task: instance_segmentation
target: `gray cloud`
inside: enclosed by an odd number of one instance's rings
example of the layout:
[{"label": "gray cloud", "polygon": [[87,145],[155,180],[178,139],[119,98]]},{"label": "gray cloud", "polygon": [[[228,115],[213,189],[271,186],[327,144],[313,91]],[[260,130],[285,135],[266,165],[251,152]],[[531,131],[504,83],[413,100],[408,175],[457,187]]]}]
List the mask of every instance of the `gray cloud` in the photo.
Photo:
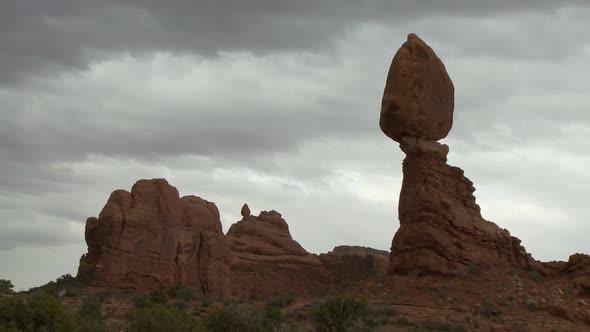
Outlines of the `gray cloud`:
[{"label": "gray cloud", "polygon": [[[21,0],[0,3],[1,26],[0,83],[14,82],[26,76],[46,75],[75,68],[83,70],[93,61],[110,58],[123,54],[147,54],[162,50],[173,52],[187,52],[210,56],[222,51],[246,50],[261,53],[284,50],[324,51],[334,45],[343,34],[356,28],[359,23],[374,22],[397,27],[423,18],[438,20],[442,17],[485,17],[525,11],[541,13],[549,13],[568,6],[587,6],[587,2],[572,0],[565,2],[531,0],[478,2],[459,0],[441,2],[421,1],[336,1],[332,0],[285,2],[262,0],[244,2],[235,0],[213,1],[114,1],[110,0],[94,1],[44,1]],[[452,24],[445,29],[451,41],[459,35],[470,37],[454,29]],[[468,50],[478,52],[480,46],[472,43]],[[524,49],[528,53],[539,57],[542,53]],[[472,34],[483,38],[476,29]],[[584,24],[580,19],[578,24],[583,28]],[[511,36],[522,36],[521,32]]]},{"label": "gray cloud", "polygon": [[[416,31],[430,43],[445,62],[456,87],[455,125],[445,142],[451,146],[450,163],[461,167],[475,184],[484,217],[510,229],[538,259],[564,259],[573,251],[589,252],[586,204],[588,175],[590,119],[586,111],[590,44],[582,23],[590,19],[590,10],[547,1],[475,2],[471,1],[423,2],[320,2],[194,2],[43,2],[1,2],[0,14],[13,14],[1,22],[0,82],[0,156],[0,264],[2,272],[24,288],[75,271],[77,260],[84,251],[83,226],[86,217],[98,214],[112,189],[129,189],[138,178],[165,177],[184,194],[195,194],[218,204],[225,230],[238,219],[240,206],[247,201],[254,211],[276,209],[288,220],[294,237],[311,252],[321,252],[341,243],[365,245],[387,250],[397,225],[397,197],[401,181],[401,150],[381,133],[377,126],[382,89],[392,55],[409,31]],[[40,259],[57,261],[41,276],[27,277],[28,264],[40,264]]]}]

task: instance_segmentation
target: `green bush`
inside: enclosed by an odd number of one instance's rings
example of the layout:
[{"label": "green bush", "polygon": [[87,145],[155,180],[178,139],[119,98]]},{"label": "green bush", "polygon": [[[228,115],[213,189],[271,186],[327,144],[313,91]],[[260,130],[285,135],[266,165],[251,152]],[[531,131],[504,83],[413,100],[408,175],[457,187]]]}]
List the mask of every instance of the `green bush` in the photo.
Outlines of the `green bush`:
[{"label": "green bush", "polygon": [[342,298],[336,297],[327,300],[315,305],[312,311],[312,318],[316,325],[318,331],[322,332],[335,331],[333,332],[348,331],[371,331],[373,325],[370,319],[367,300],[363,298]]},{"label": "green bush", "polygon": [[212,304],[212,300],[208,297],[205,297],[201,299],[201,304],[203,307],[207,307]]},{"label": "green bush", "polygon": [[257,322],[251,322],[256,320],[256,317],[250,317],[239,312],[235,306],[226,306],[208,315],[203,322],[208,331],[214,332],[235,331],[241,331],[245,332],[254,331],[257,324]]},{"label": "green bush", "polygon": [[154,304],[150,299],[143,295],[137,295],[133,297],[133,301],[136,308],[147,308],[153,306]]},{"label": "green bush", "polygon": [[13,290],[14,286],[10,280],[2,279],[0,279],[0,294],[8,294],[13,292]]},{"label": "green bush", "polygon": [[168,298],[165,292],[161,289],[159,289],[152,291],[150,294],[150,300],[158,304],[165,304],[168,302]]},{"label": "green bush", "polygon": [[176,289],[175,293],[174,298],[178,299],[182,301],[190,301],[194,299],[195,297],[193,292],[192,289],[182,286]]},{"label": "green bush", "polygon": [[532,312],[534,312],[538,310],[539,306],[538,302],[533,298],[528,298],[525,302],[526,305],[528,310]]},{"label": "green bush", "polygon": [[267,303],[268,306],[273,306],[277,307],[282,308],[286,307],[295,303],[295,296],[293,292],[289,291],[288,293],[279,297],[269,300]]},{"label": "green bush", "polygon": [[231,305],[222,308],[205,317],[204,324],[208,331],[215,332],[235,331],[246,332],[255,332],[288,331],[292,329],[285,324],[285,317],[280,308],[273,306],[267,306],[263,312],[253,311],[240,311],[235,305]]},{"label": "green bush", "polygon": [[43,294],[33,296],[4,298],[0,299],[0,330],[40,331],[55,331],[60,332],[75,331],[71,320],[66,314],[62,305],[56,298]]},{"label": "green bush", "polygon": [[153,305],[155,306],[144,308],[137,308],[130,311],[127,316],[129,324],[128,329],[129,332],[170,332],[177,331],[181,332],[188,331],[202,331],[202,330],[194,319],[184,311],[179,309],[166,307],[162,305]]},{"label": "green bush", "polygon": [[95,298],[86,298],[78,311],[76,316],[77,328],[78,332],[99,332],[108,331],[107,325],[103,317],[101,309],[101,304],[99,300]]},{"label": "green bush", "polygon": [[483,316],[490,317],[500,314],[500,311],[492,300],[488,298],[484,298],[481,303],[480,310],[480,312]]}]

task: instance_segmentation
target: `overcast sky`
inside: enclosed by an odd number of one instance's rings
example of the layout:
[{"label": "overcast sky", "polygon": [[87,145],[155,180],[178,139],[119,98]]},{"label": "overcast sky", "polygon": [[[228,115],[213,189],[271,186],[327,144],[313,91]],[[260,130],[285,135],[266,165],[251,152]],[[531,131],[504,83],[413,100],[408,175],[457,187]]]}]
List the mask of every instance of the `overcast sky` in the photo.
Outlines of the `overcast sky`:
[{"label": "overcast sky", "polygon": [[538,260],[565,260],[574,252],[590,252],[590,186],[590,74],[589,1],[519,0],[476,1],[308,0],[297,1],[243,0],[188,1],[1,0],[0,9],[0,278],[10,278],[18,289],[39,285],[66,273],[76,274],[79,257],[86,252],[83,227],[88,216],[97,216],[112,190],[129,189],[137,179],[164,177],[184,195],[195,194],[218,204],[225,231],[238,219],[241,206],[246,201],[254,213],[274,209],[283,214],[295,239],[311,252],[325,252],[340,244],[361,245],[388,250],[397,225],[397,208],[403,152],[379,130],[378,122],[382,93],[391,58],[410,32],[415,32],[435,49],[456,85],[455,125],[444,142],[450,146],[449,163],[462,168],[477,188],[476,195],[484,217],[511,231]]}]

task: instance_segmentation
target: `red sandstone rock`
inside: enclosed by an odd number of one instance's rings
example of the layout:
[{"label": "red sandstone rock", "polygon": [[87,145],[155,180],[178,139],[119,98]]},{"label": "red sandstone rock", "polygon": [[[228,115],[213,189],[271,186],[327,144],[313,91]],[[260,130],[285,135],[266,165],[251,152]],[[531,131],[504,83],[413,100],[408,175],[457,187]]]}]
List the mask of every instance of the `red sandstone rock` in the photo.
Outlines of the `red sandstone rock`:
[{"label": "red sandstone rock", "polygon": [[407,40],[398,51],[394,57],[388,74],[383,97],[380,120],[380,127],[387,136],[398,142],[406,136],[431,140],[438,140],[446,137],[452,126],[454,103],[454,87],[444,65],[432,49],[415,34],[409,34]]},{"label": "red sandstone rock", "polygon": [[[511,236],[509,232],[482,218],[479,207],[475,201],[473,184],[465,177],[461,169],[447,165],[446,160],[447,147],[433,141],[423,143],[425,147],[421,150],[421,141],[405,139],[400,146],[407,155],[403,163],[403,180],[398,209],[400,227],[393,238],[389,269],[390,273],[413,274],[435,273],[451,275],[465,270],[474,265],[499,266],[514,266],[530,269],[533,261],[520,244],[520,240]],[[434,148],[438,144],[439,149]]]},{"label": "red sandstone rock", "polygon": [[88,245],[88,253],[81,258],[78,276],[88,277],[93,285],[120,288],[152,289],[162,287],[169,287],[180,283],[193,287],[201,294],[220,296],[227,294],[230,288],[230,257],[229,246],[223,234],[218,210],[215,204],[194,196],[179,197],[178,191],[164,179],[139,180],[133,187],[130,193],[121,189],[113,192],[98,218],[88,218],[86,226],[86,241]]},{"label": "red sandstone rock", "polygon": [[233,258],[232,269],[232,293],[240,298],[254,295],[264,297],[282,294],[292,291],[299,295],[317,291],[330,284],[331,276],[321,263],[317,255],[310,254],[297,242],[292,239],[288,225],[277,211],[262,211],[258,217],[252,216],[246,216],[241,220],[231,226],[227,234]]},{"label": "red sandstone rock", "polygon": [[242,208],[241,211],[242,218],[243,217],[249,217],[251,214],[251,212],[247,204],[245,203]]},{"label": "red sandstone rock", "polygon": [[590,255],[577,253],[570,256],[568,262],[550,262],[542,263],[542,273],[552,278],[567,279],[575,285],[585,295],[590,296]]},{"label": "red sandstone rock", "polygon": [[389,252],[365,247],[353,246],[338,246],[328,253],[320,254],[319,257],[322,263],[333,275],[337,281],[354,281],[363,279],[372,276],[386,275],[387,271],[388,260]]},{"label": "red sandstone rock", "polygon": [[454,103],[454,89],[443,64],[430,47],[411,33],[394,58],[389,73],[384,94],[380,123],[381,128],[386,135],[400,143],[400,148],[407,154],[403,164],[403,180],[398,209],[400,227],[393,239],[390,257],[389,272],[404,274],[440,274],[451,275],[465,270],[474,265],[501,266],[515,266],[529,269],[534,262],[516,238],[511,236],[509,232],[482,218],[479,207],[475,202],[473,183],[465,177],[461,169],[446,164],[448,147],[435,141],[447,135],[451,128]]}]

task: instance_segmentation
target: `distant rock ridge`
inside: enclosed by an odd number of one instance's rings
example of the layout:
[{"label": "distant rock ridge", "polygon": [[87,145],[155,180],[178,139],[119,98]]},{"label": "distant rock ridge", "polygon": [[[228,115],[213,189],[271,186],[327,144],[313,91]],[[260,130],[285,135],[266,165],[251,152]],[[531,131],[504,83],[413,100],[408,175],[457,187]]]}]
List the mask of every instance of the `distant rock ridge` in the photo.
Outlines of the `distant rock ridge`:
[{"label": "distant rock ridge", "polygon": [[356,246],[337,246],[331,252],[320,254],[319,257],[322,263],[332,274],[337,281],[342,282],[355,281],[374,276],[383,277],[387,272],[388,260],[389,252],[366,247]]},{"label": "distant rock ridge", "polygon": [[[277,211],[263,211],[257,216],[252,216],[249,206],[245,203],[241,209],[242,219],[231,226],[225,236],[222,231],[219,212],[215,204],[195,196],[179,197],[178,190],[163,179],[138,180],[129,192],[120,189],[113,192],[98,217],[88,218],[85,233],[89,252],[81,257],[78,273],[78,277],[89,279],[92,286],[119,288],[130,288],[147,290],[183,284],[196,289],[199,294],[211,296],[234,296],[242,298],[254,296],[269,297],[293,291],[299,294],[309,294],[320,291],[342,278],[344,269],[356,275],[372,275],[378,267],[385,270],[372,256],[386,257],[387,253],[369,248],[339,246],[322,261],[318,255],[308,253],[291,235],[287,223]],[[339,260],[338,269],[334,269],[334,260]]]}]

